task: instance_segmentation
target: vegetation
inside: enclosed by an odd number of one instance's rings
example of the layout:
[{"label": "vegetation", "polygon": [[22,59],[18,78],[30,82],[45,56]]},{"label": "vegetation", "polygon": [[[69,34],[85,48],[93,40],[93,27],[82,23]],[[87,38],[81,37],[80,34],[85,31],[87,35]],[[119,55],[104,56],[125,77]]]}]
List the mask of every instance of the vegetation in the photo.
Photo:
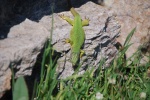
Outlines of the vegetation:
[{"label": "vegetation", "polygon": [[[148,76],[149,72],[150,62],[150,57],[148,57],[149,61],[146,64],[142,65],[140,63],[142,57],[141,56],[141,51],[137,50],[131,57],[127,59],[125,58],[125,54],[128,49],[132,44],[129,42],[131,38],[134,33],[135,29],[134,28],[128,36],[123,46],[121,47],[119,52],[117,56],[113,61],[109,68],[103,69],[102,68],[105,63],[105,59],[101,61],[97,70],[94,70],[94,65],[92,70],[87,70],[83,75],[79,75],[75,73],[71,76],[65,79],[58,79],[58,74],[57,76],[56,69],[57,65],[56,60],[52,59],[53,55],[53,50],[51,44],[52,35],[51,34],[50,39],[45,47],[45,49],[41,65],[42,65],[41,69],[40,82],[36,82],[33,96],[32,100],[150,100],[150,79]],[[17,89],[21,89],[19,90],[20,92],[22,88],[25,91],[27,91],[26,86],[23,82],[24,80],[21,78],[16,81],[14,87],[13,92],[14,100],[28,100],[26,99],[14,99],[20,96],[20,98],[22,98],[20,94],[18,93]],[[27,96],[27,97],[24,98],[28,98],[27,94],[22,96]],[[53,25],[53,20],[52,23]],[[21,83],[21,88],[20,86]]]}]

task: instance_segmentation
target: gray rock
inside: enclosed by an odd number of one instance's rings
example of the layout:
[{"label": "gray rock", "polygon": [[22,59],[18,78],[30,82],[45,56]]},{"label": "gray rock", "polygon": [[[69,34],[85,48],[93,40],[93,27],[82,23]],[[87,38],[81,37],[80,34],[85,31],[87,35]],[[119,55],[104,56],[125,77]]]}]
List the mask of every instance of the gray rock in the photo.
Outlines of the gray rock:
[{"label": "gray rock", "polygon": [[[93,67],[97,68],[99,65],[99,64],[103,57],[104,58],[106,59],[106,64],[102,67],[108,67],[111,62],[115,56],[117,52],[117,50],[115,46],[113,45],[116,43],[115,38],[117,38],[119,35],[121,26],[117,20],[115,15],[112,13],[108,11],[106,14],[107,8],[104,9],[104,8],[91,2],[86,3],[88,4],[82,6],[79,8],[75,8],[82,18],[83,19],[86,17],[90,19],[89,26],[85,26],[84,29],[85,29],[86,39],[85,41],[83,50],[85,51],[85,55],[82,58],[79,63],[82,63],[82,66],[80,70],[80,73],[83,73],[87,67],[88,65],[88,68]],[[71,55],[70,45],[69,43],[65,43],[64,40],[67,38],[69,38],[71,28],[73,28],[67,22],[59,17],[59,15],[63,14],[66,16],[70,16],[72,19],[73,17],[70,11],[66,12],[63,12],[58,14],[54,14],[54,22],[53,39],[52,43],[54,44],[53,46],[56,51],[62,53],[61,57],[58,59],[57,64],[58,62],[57,72],[60,73],[61,73],[60,78],[65,78],[73,74],[74,73],[74,69],[70,61],[70,53]],[[49,16],[46,16],[42,18],[39,23],[46,27],[47,26],[51,26],[50,23],[45,23],[46,20],[51,20]],[[48,28],[50,27],[47,27],[48,31],[49,30]],[[69,52],[66,51],[70,50],[69,51]]]},{"label": "gray rock", "polygon": [[[146,42],[149,41],[150,41],[150,31],[149,33],[150,27],[150,0],[143,0],[145,1],[138,0],[134,1],[128,0],[121,0],[123,1],[114,0],[114,2],[111,7],[110,10],[110,12],[114,12],[116,16],[116,18],[121,25],[121,33],[119,37],[118,36],[117,41],[121,43],[122,44],[124,44],[126,38],[131,31],[132,29],[136,27],[136,30],[134,34],[131,39],[130,43],[133,43],[131,47],[130,46],[126,53],[127,58],[131,57],[137,50],[139,47],[144,45],[145,43],[150,44],[150,42]],[[144,37],[148,37],[147,39],[145,38],[143,42],[143,39]],[[143,63],[144,64],[146,62],[141,61],[141,63]],[[148,49],[150,48],[150,47],[146,50],[149,51]],[[143,61],[145,59],[144,57]],[[109,1],[111,0],[107,0]]]},{"label": "gray rock", "polygon": [[[72,4],[79,8],[75,8],[79,13],[83,19],[86,17],[90,19],[89,26],[84,26],[86,38],[83,50],[85,51],[85,55],[81,59],[79,63],[82,63],[82,68],[81,66],[79,75],[83,73],[88,68],[95,67],[95,70],[99,66],[99,62],[104,58],[106,59],[106,64],[100,67],[104,68],[109,66],[112,60],[118,52],[114,44],[116,43],[116,38],[121,34],[121,35],[117,40],[123,44],[124,41],[129,32],[137,25],[137,30],[134,38],[133,36],[133,42],[136,44],[129,51],[126,55],[131,55],[138,47],[140,43],[140,39],[143,35],[142,34],[147,32],[149,25],[149,0],[142,1],[138,0],[134,1],[128,0],[124,0],[120,1],[116,0],[107,0],[111,2],[105,2],[100,5],[98,5],[90,1],[86,0],[82,0],[78,2],[72,0]],[[52,17],[51,12],[52,14],[51,7],[53,4],[52,0],[48,0],[51,6],[49,6],[47,0],[37,0],[38,3],[32,7],[29,7],[30,11],[26,10],[23,14],[34,20],[39,21],[38,23],[27,19],[19,24],[15,26],[11,27],[6,39],[0,40],[0,96],[3,95],[4,91],[10,89],[10,84],[11,74],[10,67],[13,67],[15,70],[15,77],[23,76],[27,75],[31,75],[32,69],[36,61],[37,57],[44,45],[49,36],[49,31],[50,33],[52,25],[51,23]],[[70,12],[71,11],[62,12],[62,10],[65,5],[67,0],[62,0],[60,3],[56,0],[56,4],[55,8],[56,12],[54,14],[53,40],[52,41],[53,46],[56,51],[61,53],[61,55],[57,62],[58,64],[57,72],[61,73],[59,78],[66,78],[74,73],[74,69],[70,61],[70,44],[67,44],[63,41],[67,38],[69,38],[71,27],[68,23],[60,18],[58,14],[63,14],[67,16],[73,17]],[[2,9],[4,11],[0,15],[0,20],[6,19],[4,18],[3,13],[7,12],[11,13],[10,7],[8,10]],[[22,10],[18,12],[20,13],[25,10],[24,7],[28,9],[28,2],[24,3],[20,3],[25,5],[23,7],[19,5]],[[12,4],[17,4],[15,0]],[[79,2],[84,5],[78,4]],[[8,16],[9,14],[4,15]]]},{"label": "gray rock", "polygon": [[[10,85],[11,73],[10,68],[12,67],[16,73],[15,72],[15,77],[30,75],[31,75],[32,71],[32,69],[36,61],[37,57],[44,45],[49,35],[49,32],[43,27],[39,24],[31,21],[27,19],[25,21],[20,24],[15,26],[11,28],[7,38],[3,40],[0,40],[0,94],[9,89],[10,89]],[[7,86],[6,84],[7,81]]]}]

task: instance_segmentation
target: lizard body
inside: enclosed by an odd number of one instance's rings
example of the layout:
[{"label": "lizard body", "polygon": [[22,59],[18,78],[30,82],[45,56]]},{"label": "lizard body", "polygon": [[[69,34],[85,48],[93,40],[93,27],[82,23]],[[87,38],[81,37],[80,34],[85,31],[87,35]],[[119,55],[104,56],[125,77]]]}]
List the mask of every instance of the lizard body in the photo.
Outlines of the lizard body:
[{"label": "lizard body", "polygon": [[84,52],[85,51],[81,50],[83,43],[84,45],[85,37],[85,33],[83,27],[84,26],[88,25],[89,24],[89,20],[88,19],[82,20],[80,16],[75,10],[76,9],[72,8],[70,10],[74,17],[74,20],[73,20],[66,16],[62,15],[60,17],[65,20],[71,25],[73,26],[70,32],[70,39],[66,39],[66,42],[71,44],[71,61],[74,67],[74,64],[75,66],[77,62],[79,59],[79,55],[81,58],[84,53]]}]

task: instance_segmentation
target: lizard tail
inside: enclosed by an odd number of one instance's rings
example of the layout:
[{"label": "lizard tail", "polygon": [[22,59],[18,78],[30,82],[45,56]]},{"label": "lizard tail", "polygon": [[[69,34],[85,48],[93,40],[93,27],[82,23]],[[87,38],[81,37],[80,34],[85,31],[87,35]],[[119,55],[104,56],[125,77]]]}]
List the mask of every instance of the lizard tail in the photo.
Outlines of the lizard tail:
[{"label": "lizard tail", "polygon": [[71,61],[73,65],[74,67],[79,59],[79,53],[75,52],[72,52],[71,57]]}]

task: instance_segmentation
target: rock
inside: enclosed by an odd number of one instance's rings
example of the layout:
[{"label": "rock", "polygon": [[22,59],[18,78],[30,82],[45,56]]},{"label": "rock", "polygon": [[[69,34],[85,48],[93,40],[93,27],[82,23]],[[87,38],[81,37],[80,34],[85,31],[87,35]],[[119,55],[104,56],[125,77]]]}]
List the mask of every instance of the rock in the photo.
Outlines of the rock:
[{"label": "rock", "polygon": [[[116,55],[117,51],[114,45],[116,43],[115,38],[118,36],[117,42],[119,42],[123,44],[128,34],[133,28],[137,26],[137,30],[132,38],[131,43],[134,43],[131,48],[127,51],[127,58],[131,56],[139,47],[141,43],[140,42],[141,38],[146,35],[143,34],[148,32],[149,23],[144,23],[149,21],[149,17],[149,1],[147,0],[143,2],[139,0],[135,1],[125,1],[109,0],[109,2],[105,2],[106,4],[102,6],[95,5],[94,3],[90,2],[88,2],[84,5],[83,5],[78,9],[77,10],[84,19],[85,16],[91,20],[89,26],[84,27],[86,35],[86,41],[85,39],[84,49],[86,53],[86,57],[82,58],[88,62],[84,62],[80,71],[82,72],[88,64],[88,66],[99,66],[97,65],[100,61],[102,56],[103,57],[107,59],[106,63],[107,63],[105,67],[109,66],[110,63],[115,55]],[[55,24],[54,25],[53,42],[55,50],[62,53],[62,57],[58,60],[58,66],[59,66],[57,71],[59,72],[63,71],[61,77],[65,78],[66,77],[71,75],[74,71],[70,62],[70,50],[67,54],[64,54],[70,49],[70,45],[63,42],[64,38],[68,38],[70,33],[71,26],[65,21],[60,18],[57,14],[54,14],[54,20]],[[51,20],[46,15],[45,19],[44,17],[39,21],[42,22],[44,26],[51,26],[48,24],[49,25],[44,24],[44,19]],[[70,12],[64,12],[63,14],[67,16],[71,16],[73,18]],[[72,1],[72,5],[76,2]],[[122,4],[125,9],[122,9]],[[94,58],[95,53],[96,54],[96,58]],[[142,13],[138,13],[139,10]],[[62,24],[58,23],[62,21]]]},{"label": "rock", "polygon": [[[119,37],[118,36],[117,41],[121,43],[122,44],[124,43],[127,36],[131,31],[132,29],[136,27],[136,30],[132,38],[130,43],[134,43],[133,44],[128,50],[126,54],[127,58],[131,56],[139,47],[139,46],[143,44],[144,43],[140,40],[144,37],[147,36],[149,37],[150,35],[149,31],[150,23],[150,0],[145,0],[143,1],[139,0],[133,1],[127,0],[117,1],[119,0],[114,0],[114,2],[111,9],[110,8],[110,12],[114,12],[116,14],[116,18],[117,18],[121,25],[121,33]],[[150,41],[150,37],[149,40]],[[150,44],[150,42],[148,43]]]},{"label": "rock", "polygon": [[[115,46],[113,45],[116,43],[115,38],[117,38],[119,35],[121,26],[113,13],[107,13],[105,12],[109,9],[105,8],[104,8],[91,2],[89,2],[79,8],[74,8],[78,11],[82,18],[83,19],[86,17],[90,19],[89,26],[85,26],[84,28],[85,30],[86,38],[83,50],[85,51],[85,55],[82,58],[79,63],[82,63],[82,66],[80,70],[80,73],[83,73],[88,66],[88,68],[93,67],[97,68],[99,65],[99,64],[103,57],[104,58],[106,59],[106,64],[103,66],[104,68],[109,66],[111,62],[117,53],[117,50]],[[58,52],[62,53],[61,57],[58,59],[57,64],[58,62],[57,72],[60,73],[61,73],[60,78],[65,78],[73,74],[74,73],[74,69],[70,61],[70,55],[71,51],[70,48],[70,44],[67,44],[63,41],[67,38],[69,38],[71,28],[73,28],[67,22],[59,17],[59,15],[63,14],[66,16],[70,16],[72,19],[73,17],[70,11],[67,12],[63,12],[58,14],[54,14],[54,20],[53,41],[52,42],[55,50]],[[50,23],[46,23],[45,21],[50,19],[47,15],[40,20],[40,24],[41,22],[43,26],[50,26]],[[90,16],[93,15],[95,16]]]},{"label": "rock", "polygon": [[37,57],[44,45],[47,40],[49,33],[46,29],[39,24],[31,21],[27,19],[25,21],[20,24],[15,26],[11,28],[7,38],[2,40],[0,40],[0,94],[9,89],[10,89],[10,85],[11,73],[10,69],[11,67],[13,68],[15,73],[15,77],[30,75],[31,75],[32,71],[32,69],[36,61]]},{"label": "rock", "polygon": [[[3,66],[3,68],[0,69],[0,98],[4,95],[5,91],[10,89],[11,88],[10,83],[11,85],[11,72],[10,67],[9,69],[7,66]],[[7,63],[6,61],[5,63]],[[5,67],[6,67],[7,67],[6,69]]]},{"label": "rock", "polygon": [[[15,0],[10,3],[17,9],[17,14],[21,17],[18,17],[19,21],[17,24],[10,25],[8,23],[8,28],[1,33],[7,33],[7,37],[0,34],[0,42],[0,88],[0,95],[3,95],[4,92],[10,88],[10,84],[11,74],[10,67],[13,67],[15,71],[15,77],[30,75],[37,58],[37,56],[41,51],[46,41],[49,36],[49,31],[51,31],[52,25],[52,12],[53,12],[51,8],[55,8],[54,13],[54,17],[53,38],[52,43],[55,50],[62,54],[58,60],[58,65],[57,72],[60,73],[59,78],[66,78],[74,73],[74,69],[70,61],[70,45],[65,43],[64,44],[64,40],[69,37],[70,31],[72,27],[65,21],[60,18],[58,14],[63,14],[67,16],[73,17],[70,11],[66,11],[66,1],[68,0],[55,1],[55,6],[52,0]],[[83,50],[85,50],[85,55],[81,58],[80,63],[82,63],[82,68],[81,66],[79,75],[85,72],[88,68],[95,67],[95,69],[99,66],[99,62],[104,58],[106,59],[106,64],[100,67],[104,68],[108,67],[118,51],[114,45],[115,45],[117,41],[123,44],[126,37],[131,30],[136,26],[136,31],[130,42],[134,43],[127,53],[127,57],[133,54],[141,44],[141,38],[148,33],[148,27],[150,27],[150,23],[148,23],[150,20],[150,1],[148,0],[141,1],[139,0],[134,1],[128,0],[121,0],[123,1],[115,0],[108,0],[109,2],[102,3],[102,6],[87,0],[80,0],[77,2],[74,0],[72,0],[72,4],[79,13],[83,19],[86,17],[90,19],[89,26],[84,27],[86,35],[86,38]],[[8,20],[7,16],[10,16],[13,12],[11,13],[12,6],[6,10],[4,9],[8,2],[4,2],[2,9],[2,13],[0,13],[0,22],[4,19]],[[16,14],[10,17],[14,17],[18,16]],[[2,31],[3,28],[0,28],[0,31]],[[2,16],[4,13],[6,17]],[[38,22],[32,22],[36,20]],[[2,5],[1,2],[0,0],[0,5]],[[104,1],[100,0],[98,1]]]}]

